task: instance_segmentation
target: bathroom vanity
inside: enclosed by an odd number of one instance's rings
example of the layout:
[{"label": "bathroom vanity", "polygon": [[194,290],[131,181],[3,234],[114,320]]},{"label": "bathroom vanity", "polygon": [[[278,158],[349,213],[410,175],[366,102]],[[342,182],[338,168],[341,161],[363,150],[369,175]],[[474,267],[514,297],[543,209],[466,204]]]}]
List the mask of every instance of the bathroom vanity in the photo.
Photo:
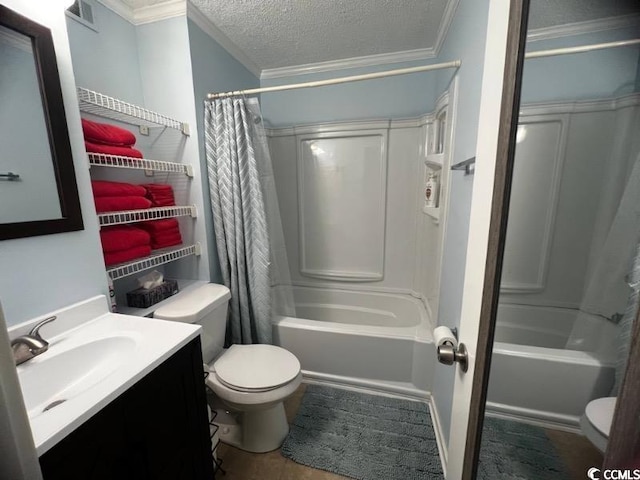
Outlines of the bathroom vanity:
[{"label": "bathroom vanity", "polygon": [[45,480],[130,479],[213,479],[213,468],[205,399],[200,343],[199,336],[185,346],[42,456],[40,462]]},{"label": "bathroom vanity", "polygon": [[[34,442],[45,480],[134,479],[213,479],[213,464],[205,390],[199,326],[110,313],[105,296],[98,296],[46,315],[58,318],[42,327],[40,334],[49,342],[49,350],[16,367]],[[42,319],[36,319],[8,329],[11,339],[21,335]]]}]

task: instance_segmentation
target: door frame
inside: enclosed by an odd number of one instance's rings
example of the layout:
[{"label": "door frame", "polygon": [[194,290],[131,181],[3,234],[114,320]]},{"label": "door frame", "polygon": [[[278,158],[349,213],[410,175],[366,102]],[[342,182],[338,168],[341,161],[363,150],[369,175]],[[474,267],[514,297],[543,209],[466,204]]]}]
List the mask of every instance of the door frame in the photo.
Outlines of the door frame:
[{"label": "door frame", "polygon": [[475,360],[462,477],[465,480],[475,479],[477,472],[490,371],[503,261],[515,153],[523,69],[527,35],[527,28],[530,0],[511,0],[510,4],[504,65],[502,98],[501,102],[489,230]]}]

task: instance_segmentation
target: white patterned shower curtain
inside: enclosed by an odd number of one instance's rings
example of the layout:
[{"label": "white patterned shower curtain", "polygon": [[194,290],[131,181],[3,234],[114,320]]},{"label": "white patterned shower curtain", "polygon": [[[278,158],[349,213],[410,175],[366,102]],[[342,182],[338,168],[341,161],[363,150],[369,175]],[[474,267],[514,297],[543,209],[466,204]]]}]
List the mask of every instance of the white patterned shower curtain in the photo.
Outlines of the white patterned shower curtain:
[{"label": "white patterned shower curtain", "polygon": [[231,343],[272,343],[272,319],[274,314],[294,315],[293,297],[270,156],[257,99],[224,98],[205,102],[205,147],[208,170],[209,187],[217,251],[224,283],[231,290],[230,313],[227,335]]}]

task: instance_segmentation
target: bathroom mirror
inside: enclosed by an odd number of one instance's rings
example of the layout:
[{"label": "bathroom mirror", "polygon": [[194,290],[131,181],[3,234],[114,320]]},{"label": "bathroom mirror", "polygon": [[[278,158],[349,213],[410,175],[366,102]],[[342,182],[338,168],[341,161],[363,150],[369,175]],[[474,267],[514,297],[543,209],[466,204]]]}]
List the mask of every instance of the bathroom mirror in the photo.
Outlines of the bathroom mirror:
[{"label": "bathroom mirror", "polygon": [[0,240],[81,230],[83,225],[59,76],[53,42],[50,30],[0,5],[0,204]]}]

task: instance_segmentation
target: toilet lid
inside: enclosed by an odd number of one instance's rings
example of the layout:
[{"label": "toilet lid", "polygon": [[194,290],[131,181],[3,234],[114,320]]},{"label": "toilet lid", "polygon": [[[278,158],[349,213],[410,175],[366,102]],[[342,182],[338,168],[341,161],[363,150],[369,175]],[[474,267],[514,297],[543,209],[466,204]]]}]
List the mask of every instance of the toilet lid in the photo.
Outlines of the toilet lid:
[{"label": "toilet lid", "polygon": [[248,391],[268,391],[289,383],[297,377],[300,371],[300,364],[297,358],[291,353],[283,348],[271,345],[232,345],[213,365],[216,375],[221,382],[231,388]]},{"label": "toilet lid", "polygon": [[594,428],[602,434],[608,437],[609,435],[614,412],[616,403],[616,397],[604,397],[589,402],[585,410],[585,415]]}]

